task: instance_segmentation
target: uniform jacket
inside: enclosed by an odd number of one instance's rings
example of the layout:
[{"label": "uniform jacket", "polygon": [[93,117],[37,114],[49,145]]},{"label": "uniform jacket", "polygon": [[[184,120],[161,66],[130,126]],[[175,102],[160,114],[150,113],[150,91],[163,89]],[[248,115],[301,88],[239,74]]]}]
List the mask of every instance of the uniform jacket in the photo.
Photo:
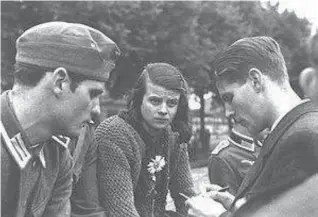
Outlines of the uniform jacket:
[{"label": "uniform jacket", "polygon": [[243,135],[233,130],[232,131],[227,139],[220,142],[211,153],[209,160],[208,167],[209,175],[209,179],[212,184],[217,184],[223,186],[230,186],[229,192],[234,195],[236,195],[237,191],[241,184],[246,174],[253,164],[257,157],[259,153],[261,147],[261,143],[255,140],[254,142],[253,138]]},{"label": "uniform jacket", "polygon": [[[297,106],[286,114],[274,129],[267,137],[264,142],[261,150],[259,156],[243,181],[235,201],[243,197],[247,197],[247,200],[252,200],[254,196],[260,197],[264,194],[264,200],[270,200],[278,194],[303,181],[307,178],[318,172],[318,108],[312,102],[308,101]],[[271,194],[265,193],[272,192]]]},{"label": "uniform jacket", "polygon": [[97,149],[97,143],[94,143],[93,140],[94,126],[90,124],[84,126],[80,135],[78,139],[72,140],[69,145],[69,149],[72,155],[74,161],[73,172],[73,190],[71,198],[71,203],[72,217],[78,217],[82,216],[89,217],[104,217],[105,215],[103,208],[99,206],[99,202],[97,182],[96,171]]},{"label": "uniform jacket", "polygon": [[97,172],[99,181],[100,195],[102,205],[110,216],[114,217],[119,216],[132,217],[143,216],[141,217],[164,216],[166,201],[166,197],[169,189],[174,200],[177,212],[186,213],[184,202],[186,200],[177,193],[181,192],[189,196],[194,196],[193,185],[193,181],[191,175],[186,144],[179,144],[177,141],[177,135],[170,130],[167,131],[168,156],[166,156],[166,164],[163,170],[160,172],[161,176],[157,177],[159,185],[154,188],[151,175],[147,170],[147,166],[150,160],[149,156],[145,156],[149,144],[145,143],[134,127],[118,116],[114,116],[107,119],[96,129],[95,136],[99,151],[98,170]]},{"label": "uniform jacket", "polygon": [[[29,141],[26,137],[13,111],[9,98],[9,92],[6,92],[1,95],[1,120],[5,129],[1,131],[2,136],[1,147],[1,216],[6,217],[17,216],[15,217],[32,216],[37,217],[44,216],[70,216],[70,205],[69,198],[71,194],[72,186],[72,159],[64,143],[60,139],[53,138],[31,150]],[[5,132],[7,136],[4,136]]]}]

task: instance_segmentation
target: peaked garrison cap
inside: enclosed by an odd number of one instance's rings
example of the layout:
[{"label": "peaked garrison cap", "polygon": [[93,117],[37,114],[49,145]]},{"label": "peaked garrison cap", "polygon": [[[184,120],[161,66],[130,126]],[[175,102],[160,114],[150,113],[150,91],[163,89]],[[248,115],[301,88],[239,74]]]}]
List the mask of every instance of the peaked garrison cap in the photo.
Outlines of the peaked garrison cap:
[{"label": "peaked garrison cap", "polygon": [[67,70],[76,74],[80,74],[92,80],[96,80],[104,82],[108,80],[110,72],[115,66],[115,60],[120,54],[120,50],[114,42],[100,31],[85,25],[76,23],[56,22],[48,22],[33,27],[27,30],[17,39],[16,44],[17,51],[16,58],[16,62],[19,63],[47,68],[52,68],[63,67]]}]

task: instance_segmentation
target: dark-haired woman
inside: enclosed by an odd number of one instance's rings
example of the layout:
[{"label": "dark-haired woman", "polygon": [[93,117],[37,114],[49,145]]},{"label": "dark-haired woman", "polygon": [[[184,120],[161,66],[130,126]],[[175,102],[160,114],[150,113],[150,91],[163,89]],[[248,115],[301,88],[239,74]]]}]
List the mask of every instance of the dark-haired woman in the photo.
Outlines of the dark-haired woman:
[{"label": "dark-haired woman", "polygon": [[195,195],[188,158],[187,143],[191,135],[188,118],[187,84],[179,70],[167,63],[153,63],[146,66],[134,86],[128,102],[128,110],[111,117],[102,122],[97,129],[95,139],[99,146],[98,173],[100,201],[110,216],[140,217],[157,217],[168,216],[165,209],[167,196],[169,189],[176,208],[176,216],[186,214],[185,203],[185,198],[178,193],[181,193],[190,197]]}]

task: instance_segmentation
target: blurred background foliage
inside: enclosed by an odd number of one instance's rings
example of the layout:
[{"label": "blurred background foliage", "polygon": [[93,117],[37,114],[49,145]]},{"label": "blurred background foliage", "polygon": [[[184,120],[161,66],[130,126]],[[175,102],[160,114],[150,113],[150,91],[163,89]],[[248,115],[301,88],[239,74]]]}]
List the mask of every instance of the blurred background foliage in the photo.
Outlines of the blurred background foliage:
[{"label": "blurred background foliage", "polygon": [[[210,91],[216,93],[213,78],[209,80],[209,73],[213,75],[213,60],[217,53],[233,42],[243,37],[265,35],[275,38],[280,43],[287,65],[293,87],[301,96],[302,94],[298,86],[298,76],[302,69],[309,65],[306,47],[306,41],[310,35],[311,25],[307,19],[298,17],[294,12],[285,11],[281,13],[277,12],[279,4],[273,5],[267,2],[249,1],[164,1],[36,1],[1,1],[1,90],[12,88],[13,78],[13,65],[15,61],[15,41],[26,29],[41,23],[51,21],[62,21],[82,23],[99,29],[116,42],[122,51],[122,55],[115,69],[118,73],[112,75],[112,81],[114,92],[113,97],[117,98],[125,94],[135,81],[138,74],[147,63],[161,61],[171,63],[180,69],[188,81],[190,86],[200,100],[201,106],[199,113],[201,129],[200,138],[204,138],[204,131],[205,105],[204,94]],[[220,105],[220,101],[217,94],[213,94],[213,104]]]},{"label": "blurred background foliage", "polygon": [[214,88],[210,83],[208,73],[213,70],[212,62],[216,54],[226,46],[238,39],[246,36],[267,35],[276,39],[281,45],[288,67],[292,83],[296,84],[299,72],[309,64],[306,51],[306,40],[310,34],[310,23],[305,19],[298,18],[295,13],[286,11],[280,14],[278,10],[278,5],[262,4],[256,1],[246,2],[233,2],[178,1],[174,2],[154,1],[79,1],[75,2],[57,1],[43,1],[25,2],[21,1],[7,2],[1,1],[1,46],[1,89],[9,89],[12,85],[12,75],[15,52],[15,41],[20,34],[27,29],[37,24],[54,20],[83,23],[98,29],[102,31],[116,42],[124,53],[120,61],[125,64],[118,64],[117,70],[121,75],[114,79],[121,79],[118,86],[118,96],[126,92],[132,84],[144,65],[149,62],[160,61],[168,62],[180,68],[197,94],[200,95]]}]

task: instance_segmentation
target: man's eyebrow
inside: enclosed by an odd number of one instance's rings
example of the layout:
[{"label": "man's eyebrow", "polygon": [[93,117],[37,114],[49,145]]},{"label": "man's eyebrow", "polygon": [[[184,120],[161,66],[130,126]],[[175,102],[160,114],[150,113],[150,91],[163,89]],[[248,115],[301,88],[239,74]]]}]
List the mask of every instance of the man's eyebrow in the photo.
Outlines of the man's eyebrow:
[{"label": "man's eyebrow", "polygon": [[150,95],[149,98],[163,98],[157,95]]},{"label": "man's eyebrow", "polygon": [[176,96],[172,96],[167,98],[169,99],[167,100],[178,100],[180,99]]}]

